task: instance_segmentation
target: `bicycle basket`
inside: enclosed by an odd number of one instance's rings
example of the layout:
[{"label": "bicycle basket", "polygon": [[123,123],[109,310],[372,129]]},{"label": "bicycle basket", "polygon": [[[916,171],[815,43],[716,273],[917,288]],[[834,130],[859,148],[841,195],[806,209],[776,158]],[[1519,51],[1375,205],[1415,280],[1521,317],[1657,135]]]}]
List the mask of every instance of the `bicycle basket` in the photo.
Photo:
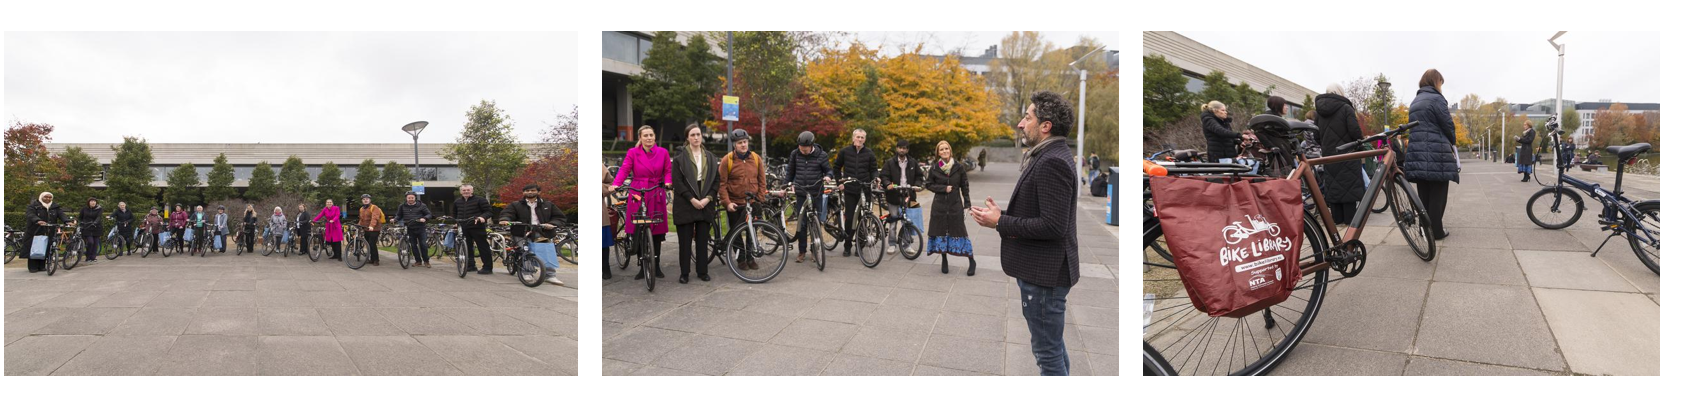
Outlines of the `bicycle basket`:
[{"label": "bicycle basket", "polygon": [[1157,176],[1150,178],[1156,213],[1183,284],[1195,308],[1215,317],[1242,317],[1285,301],[1301,279],[1299,250],[1302,243],[1302,199],[1299,181],[1290,179],[1240,178],[1180,178]]}]

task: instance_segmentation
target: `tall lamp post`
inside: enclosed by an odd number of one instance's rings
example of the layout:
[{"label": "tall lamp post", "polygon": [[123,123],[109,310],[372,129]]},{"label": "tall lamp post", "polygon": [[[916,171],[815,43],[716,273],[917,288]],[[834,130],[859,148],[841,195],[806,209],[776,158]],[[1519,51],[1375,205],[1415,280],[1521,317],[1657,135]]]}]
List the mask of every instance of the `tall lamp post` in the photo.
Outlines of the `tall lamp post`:
[{"label": "tall lamp post", "polygon": [[1563,116],[1563,68],[1565,52],[1565,45],[1554,42],[1566,33],[1566,31],[1559,31],[1555,35],[1548,39],[1549,44],[1554,47],[1558,53],[1558,63],[1556,89],[1556,94],[1553,111],[1556,124],[1562,128],[1566,127],[1561,119]]},{"label": "tall lamp post", "polygon": [[422,130],[428,125],[428,121],[417,121],[403,125],[402,130],[410,135],[414,141],[414,153],[415,157],[414,168],[414,179],[421,179],[421,169],[419,159],[418,140]]},{"label": "tall lamp post", "polygon": [[[1383,105],[1383,116],[1382,123],[1385,129],[1390,125],[1391,113],[1391,101],[1385,101]],[[1382,80],[1377,83],[1377,86],[1382,93],[1390,93],[1390,87],[1392,86],[1390,82],[1386,80]],[[1391,99],[1393,97],[1391,93],[1390,95]]]},{"label": "tall lamp post", "polygon": [[[1084,165],[1087,160],[1088,154],[1085,150],[1085,141],[1086,91],[1086,82],[1088,73],[1087,69],[1079,69],[1076,65],[1107,46],[1102,45],[1067,65],[1072,69],[1079,72],[1079,101],[1077,111],[1077,119],[1078,153],[1075,159],[1078,175],[1088,178],[1084,171]],[[1082,197],[1089,188],[1080,186],[1076,193],[1077,197]]]}]

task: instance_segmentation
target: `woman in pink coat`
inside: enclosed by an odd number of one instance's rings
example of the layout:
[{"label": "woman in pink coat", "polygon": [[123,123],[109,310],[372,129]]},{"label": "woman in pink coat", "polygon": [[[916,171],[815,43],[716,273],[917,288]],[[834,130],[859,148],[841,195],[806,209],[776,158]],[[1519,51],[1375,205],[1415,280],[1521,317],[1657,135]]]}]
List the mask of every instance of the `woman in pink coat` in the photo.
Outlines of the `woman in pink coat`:
[{"label": "woman in pink coat", "polygon": [[315,222],[322,220],[328,220],[325,229],[325,240],[332,250],[330,260],[340,260],[342,250],[343,230],[341,223],[341,209],[335,206],[333,200],[326,199],[324,208],[311,220]]},{"label": "woman in pink coat", "polygon": [[[659,223],[651,226],[653,253],[661,253],[661,243],[668,232],[669,219],[665,193],[672,185],[672,162],[667,150],[656,145],[656,136],[651,126],[643,126],[638,129],[639,144],[627,151],[613,183],[636,189],[644,189],[663,185],[665,189],[649,191],[642,194],[643,200],[637,201],[633,199],[626,201],[628,216],[625,220],[627,234],[636,233],[636,228],[632,221],[640,212],[637,206],[646,206],[648,218],[657,219]],[[660,268],[656,268],[656,278],[664,278]],[[645,275],[638,273],[636,280],[644,279]]]}]

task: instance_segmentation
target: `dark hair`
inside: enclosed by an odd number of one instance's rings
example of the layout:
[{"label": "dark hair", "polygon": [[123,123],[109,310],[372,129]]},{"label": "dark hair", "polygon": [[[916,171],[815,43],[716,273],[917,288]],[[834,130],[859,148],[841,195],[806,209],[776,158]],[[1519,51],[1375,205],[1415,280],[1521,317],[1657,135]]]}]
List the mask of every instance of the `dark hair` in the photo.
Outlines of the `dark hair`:
[{"label": "dark hair", "polygon": [[1445,82],[1445,80],[1440,72],[1433,68],[1424,72],[1418,83],[1418,87],[1427,87],[1437,88],[1437,92],[1440,93],[1440,89],[1436,87]]},{"label": "dark hair", "polygon": [[[697,123],[690,123],[685,127],[684,132],[686,134],[690,131],[697,128],[700,128],[700,125]],[[704,132],[703,130],[703,134],[704,136]]]},{"label": "dark hair", "polygon": [[1270,112],[1274,114],[1281,115],[1286,111],[1286,107],[1287,101],[1283,98],[1279,96],[1270,96],[1267,100],[1267,106]]},{"label": "dark hair", "polygon": [[1074,122],[1074,112],[1071,105],[1061,96],[1049,91],[1041,91],[1031,96],[1031,101],[1035,108],[1035,114],[1039,122],[1047,122],[1053,124],[1049,134],[1054,136],[1067,137]]},{"label": "dark hair", "polygon": [[1305,119],[1315,119],[1315,111],[1313,110],[1307,110],[1305,114]]},{"label": "dark hair", "polygon": [[522,191],[524,191],[535,190],[540,191],[541,189],[538,184],[531,183],[523,187]]},{"label": "dark hair", "polygon": [[91,197],[93,196],[89,197],[88,197],[87,201],[84,202],[95,202],[99,200],[95,197]]}]

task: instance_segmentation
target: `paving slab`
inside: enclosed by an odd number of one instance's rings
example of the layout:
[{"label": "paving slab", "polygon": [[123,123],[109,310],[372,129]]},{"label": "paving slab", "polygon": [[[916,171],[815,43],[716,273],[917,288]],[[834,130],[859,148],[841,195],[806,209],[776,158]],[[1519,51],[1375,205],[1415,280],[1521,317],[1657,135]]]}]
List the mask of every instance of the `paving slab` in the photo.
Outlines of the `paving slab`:
[{"label": "paving slab", "polygon": [[1566,364],[1529,288],[1478,284],[1437,282],[1431,284],[1428,301],[1412,354],[1423,356],[1554,371],[1565,370]]},{"label": "paving slab", "polygon": [[1573,373],[1591,375],[1660,375],[1660,305],[1639,294],[1536,288],[1534,292],[1546,313],[1549,325]]}]

